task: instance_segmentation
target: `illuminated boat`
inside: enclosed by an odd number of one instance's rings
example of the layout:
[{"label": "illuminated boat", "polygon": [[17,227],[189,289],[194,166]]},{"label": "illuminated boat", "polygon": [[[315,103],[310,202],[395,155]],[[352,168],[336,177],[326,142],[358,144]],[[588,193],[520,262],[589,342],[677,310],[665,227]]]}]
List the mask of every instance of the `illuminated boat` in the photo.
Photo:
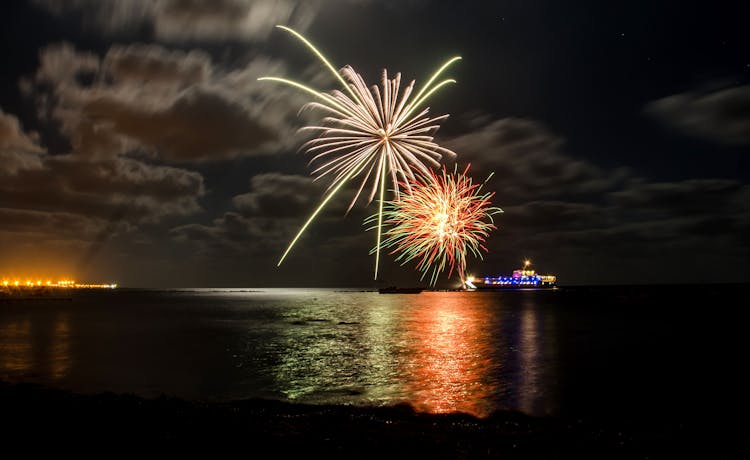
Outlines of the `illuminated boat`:
[{"label": "illuminated boat", "polygon": [[480,277],[469,276],[464,282],[465,290],[488,290],[511,289],[533,289],[554,288],[556,285],[556,275],[541,275],[536,273],[536,271],[530,268],[531,262],[526,259],[522,268],[513,271],[512,276]]}]

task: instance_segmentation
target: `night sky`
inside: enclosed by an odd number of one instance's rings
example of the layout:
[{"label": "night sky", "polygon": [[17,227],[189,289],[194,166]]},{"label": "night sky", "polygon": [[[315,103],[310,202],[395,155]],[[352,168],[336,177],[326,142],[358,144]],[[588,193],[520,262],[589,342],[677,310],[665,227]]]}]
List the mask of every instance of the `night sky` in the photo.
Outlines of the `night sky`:
[{"label": "night sky", "polygon": [[[496,192],[494,204],[502,209],[483,261],[469,257],[468,272],[477,275],[507,274],[529,257],[539,272],[557,274],[560,285],[722,282],[750,282],[750,6],[741,2],[525,1],[210,0],[42,0],[1,4],[2,66],[0,73],[0,276],[69,277],[91,282],[113,282],[132,287],[284,286],[371,287],[377,284],[414,285],[420,281],[413,265],[400,266],[386,253],[380,283],[372,281],[374,233],[361,224],[377,207],[362,200],[346,215],[355,185],[327,208],[279,269],[275,261],[323,195],[328,181],[313,182],[307,155],[297,149],[308,137],[296,131],[319,115],[299,109],[311,99],[304,93],[256,78],[268,75],[291,77],[327,91],[337,86],[326,70],[299,42],[273,25],[289,25],[313,41],[338,68],[350,64],[373,84],[384,67],[420,84],[451,55],[464,57],[446,73],[458,81],[430,99],[431,115],[451,114],[436,135],[436,142],[457,152],[459,167],[471,163],[470,174],[478,181],[495,172],[486,188]],[[459,284],[442,276],[442,287]]]}]

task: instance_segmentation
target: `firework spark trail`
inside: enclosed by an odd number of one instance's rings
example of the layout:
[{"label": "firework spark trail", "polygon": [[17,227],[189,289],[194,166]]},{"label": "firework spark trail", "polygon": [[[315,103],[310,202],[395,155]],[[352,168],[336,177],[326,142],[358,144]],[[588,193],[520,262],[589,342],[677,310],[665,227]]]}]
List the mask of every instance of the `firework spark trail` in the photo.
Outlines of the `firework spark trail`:
[{"label": "firework spark trail", "polygon": [[[403,194],[400,200],[386,201],[383,214],[387,228],[381,248],[392,248],[391,254],[399,254],[395,259],[403,265],[413,260],[418,260],[416,268],[422,272],[421,280],[431,271],[430,284],[434,285],[439,274],[448,268],[448,278],[455,270],[463,283],[465,278],[466,254],[470,253],[481,259],[483,251],[487,251],[484,242],[492,229],[496,229],[492,216],[503,212],[500,208],[490,206],[493,193],[480,193],[484,184],[475,184],[467,174],[469,166],[460,174],[456,169],[450,175],[444,167],[441,175],[431,171],[411,181],[411,194]],[[378,215],[372,215],[365,221],[372,224]]]},{"label": "firework spark trail", "polygon": [[433,135],[447,115],[432,118],[428,116],[429,108],[420,108],[437,90],[456,81],[450,78],[435,83],[442,73],[452,64],[462,58],[457,56],[446,61],[428,80],[413,97],[415,80],[401,90],[401,73],[389,80],[387,71],[383,71],[380,86],[368,87],[363,78],[348,65],[337,71],[318,49],[302,35],[287,27],[277,26],[299,39],[316,55],[338,80],[347,94],[338,90],[325,93],[298,82],[278,77],[263,77],[258,79],[273,81],[294,87],[312,95],[316,100],[307,104],[307,108],[317,108],[327,114],[318,125],[306,126],[301,130],[313,132],[316,136],[300,148],[315,156],[309,161],[316,164],[313,173],[316,180],[326,176],[332,177],[324,199],[307,220],[287,248],[277,264],[280,265],[309,225],[345,183],[362,174],[362,180],[347,210],[351,209],[369,183],[368,205],[373,200],[378,189],[380,197],[375,273],[377,279],[379,263],[382,214],[386,178],[389,174],[395,199],[399,200],[401,185],[409,192],[416,173],[427,174],[430,166],[439,167],[443,156],[455,157],[455,153],[433,142]]}]

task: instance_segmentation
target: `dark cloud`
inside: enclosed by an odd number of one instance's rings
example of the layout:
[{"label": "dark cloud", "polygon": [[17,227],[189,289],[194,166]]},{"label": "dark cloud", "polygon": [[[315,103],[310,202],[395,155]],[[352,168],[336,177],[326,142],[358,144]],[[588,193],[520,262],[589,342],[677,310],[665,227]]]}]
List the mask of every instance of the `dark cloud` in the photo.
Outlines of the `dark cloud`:
[{"label": "dark cloud", "polygon": [[533,229],[534,233],[542,228],[546,231],[575,228],[585,228],[604,225],[606,221],[606,207],[586,202],[536,201],[532,201],[524,204],[504,208],[504,214],[495,218],[501,231],[509,230],[523,232]]},{"label": "dark cloud", "polygon": [[[63,91],[82,86],[82,76],[94,76],[98,74],[100,69],[100,60],[98,56],[92,53],[79,51],[70,43],[50,44],[39,52],[39,65],[34,76],[35,82],[51,86],[59,93]],[[27,91],[31,91],[30,82],[27,82],[25,87]]]},{"label": "dark cloud", "polygon": [[230,100],[221,93],[201,88],[192,88],[183,93],[170,105],[162,110],[153,111],[145,110],[134,104],[106,97],[91,100],[83,107],[82,112],[86,118],[111,127],[115,131],[159,152],[164,159],[174,161],[203,161],[230,158],[261,147],[266,143],[275,139],[275,133],[257,120],[241,105]]},{"label": "dark cloud", "polygon": [[201,209],[197,201],[204,193],[203,178],[199,173],[171,167],[150,165],[133,159],[121,158],[98,161],[79,160],[71,155],[43,157],[43,168],[19,172],[15,175],[3,177],[0,183],[0,207],[75,213],[88,216],[109,217],[116,207],[125,207],[129,221],[156,221],[171,215],[186,215]]},{"label": "dark cloud", "polygon": [[167,161],[182,162],[220,160],[245,155],[265,154],[288,148],[298,142],[294,134],[300,122],[295,113],[308,100],[297,91],[258,81],[259,76],[285,73],[283,64],[260,57],[256,58],[241,69],[228,71],[215,68],[206,54],[198,51],[171,51],[155,45],[114,46],[101,62],[95,55],[80,53],[67,43],[46,48],[40,53],[40,66],[33,79],[26,79],[21,83],[27,95],[34,98],[37,105],[39,119],[54,123],[63,137],[69,139],[73,152],[91,158],[108,158],[133,152],[151,152]]},{"label": "dark cloud", "polygon": [[81,110],[90,97],[91,93],[100,91],[99,87],[109,84],[101,71],[101,63],[99,57],[93,54],[78,51],[67,42],[48,46],[39,52],[39,66],[32,78],[21,78],[20,85],[23,93],[34,100],[38,119],[52,128],[59,136],[67,141],[77,155],[92,158],[110,158],[134,148],[134,144],[116,133],[109,126],[94,123],[82,115]]},{"label": "dark cloud", "polygon": [[260,217],[250,218],[245,217],[235,212],[228,212],[219,218],[213,220],[212,225],[192,224],[183,225],[173,228],[170,232],[176,240],[190,245],[192,251],[196,251],[213,256],[224,254],[228,251],[233,253],[251,254],[255,256],[264,256],[281,254],[284,244],[287,244],[294,235],[294,223],[284,219]]},{"label": "dark cloud", "polygon": [[[81,241],[87,241],[108,226],[106,220],[64,212],[50,212],[25,209],[18,209],[0,208],[0,222],[4,222],[0,231],[7,233],[12,233],[15,239],[19,236],[42,242],[51,235],[59,239],[69,239]],[[127,224],[120,224],[117,229],[112,229],[112,233],[131,230]]]},{"label": "dark cloud", "polygon": [[181,89],[208,81],[213,70],[210,56],[201,51],[194,50],[187,53],[180,51],[171,51],[155,45],[136,44],[128,46],[113,46],[107,53],[102,64],[114,79],[121,82],[130,81],[134,84],[161,84]]},{"label": "dark cloud", "polygon": [[708,180],[698,180],[692,179],[678,182],[633,184],[626,190],[609,193],[609,200],[617,205],[619,221],[630,223],[634,226],[649,224],[668,228],[673,232],[666,235],[678,237],[684,240],[689,237],[700,238],[696,243],[701,247],[711,248],[717,238],[723,238],[733,241],[740,247],[750,248],[746,234],[750,220],[750,205],[747,199],[750,195],[750,187],[737,181],[716,179]]},{"label": "dark cloud", "polygon": [[630,175],[626,169],[605,170],[593,164],[569,156],[561,152],[562,139],[550,133],[540,124],[531,120],[507,118],[489,122],[470,133],[447,140],[445,146],[456,151],[458,165],[471,164],[471,175],[482,181],[491,171],[496,174],[487,187],[497,191],[496,200],[501,207],[544,197],[589,194],[605,191],[623,182]]},{"label": "dark cloud", "polygon": [[35,139],[36,136],[26,134],[23,130],[17,118],[10,114],[4,113],[0,108],[0,151],[18,151],[36,153],[40,153],[44,151],[37,143]]},{"label": "dark cloud", "polygon": [[[232,201],[236,209],[244,216],[258,216],[288,218],[301,216],[312,211],[315,204],[321,200],[325,187],[321,184],[313,181],[312,177],[275,173],[265,173],[254,176],[250,181],[251,192],[235,196]],[[334,198],[326,210],[343,214],[348,204],[342,199]]]},{"label": "dark cloud", "polygon": [[557,248],[567,248],[573,251],[615,253],[630,257],[668,247],[713,249],[721,241],[749,249],[748,239],[745,235],[750,221],[750,206],[744,202],[750,192],[750,188],[736,181],[722,180],[686,180],[666,183],[633,183],[623,190],[610,192],[603,203],[596,205],[588,203],[528,203],[516,209],[506,210],[508,227],[518,227],[519,231],[515,236],[538,245],[545,245],[545,241]]},{"label": "dark cloud", "polygon": [[[638,261],[661,260],[663,267],[668,267],[676,273],[680,273],[679,261],[697,261],[715,256],[729,256],[733,257],[750,252],[750,243],[738,230],[741,223],[736,216],[699,215],[690,217],[680,218],[646,220],[638,222],[621,220],[610,226],[583,228],[574,230],[545,232],[530,234],[524,244],[542,249],[546,252],[561,252],[577,254],[594,254],[602,260],[619,260],[624,263]],[[695,279],[700,279],[702,274],[695,274]]]},{"label": "dark cloud", "polygon": [[82,193],[119,195],[125,197],[147,197],[166,202],[190,197],[194,198],[203,194],[203,179],[199,173],[174,167],[153,165],[129,158],[118,158],[111,161],[89,162],[77,162],[71,157],[55,157],[49,159],[48,163],[55,171],[56,175],[67,179],[68,188]]},{"label": "dark cloud", "polygon": [[[475,273],[495,270],[509,261],[527,257],[543,259],[544,270],[556,272],[567,282],[575,283],[579,279],[605,283],[618,282],[630,283],[645,279],[659,279],[663,282],[678,282],[687,267],[700,267],[702,261],[738,258],[740,253],[750,255],[750,204],[750,189],[740,181],[720,179],[693,179],[659,182],[636,176],[632,170],[605,168],[568,155],[563,151],[564,141],[533,120],[505,119],[492,121],[485,119],[469,134],[447,140],[444,144],[457,152],[459,165],[472,164],[470,172],[476,180],[482,180],[490,170],[496,172],[485,188],[497,192],[494,204],[503,208],[504,213],[496,218],[497,229],[486,242],[490,250],[484,263],[474,259],[468,266]],[[650,260],[663,260],[660,266],[638,267]],[[617,261],[617,265],[602,269],[603,264]],[[701,279],[707,274],[697,274],[689,280]]]},{"label": "dark cloud", "polygon": [[42,165],[41,154],[45,151],[42,147],[38,145],[35,139],[36,136],[29,135],[24,132],[17,118],[11,114],[7,114],[0,110],[0,178],[3,174],[15,174],[23,170],[41,169]]},{"label": "dark cloud", "polygon": [[645,109],[648,113],[667,125],[672,127],[687,135],[699,137],[725,144],[745,145],[750,144],[750,85],[733,87],[711,92],[690,92],[669,96],[650,103]]},{"label": "dark cloud", "polygon": [[[165,106],[178,111],[180,106],[169,106],[170,101],[182,101],[177,97],[211,78],[210,59],[199,53],[170,52],[151,46],[113,47],[103,61],[94,54],[79,52],[67,43],[48,47],[40,53],[40,64],[34,76],[21,81],[21,90],[36,103],[38,121],[59,130],[59,134],[69,141],[70,151],[47,149],[37,135],[24,132],[15,116],[0,113],[0,158],[4,165],[0,170],[0,246],[21,267],[33,259],[38,267],[46,262],[28,257],[28,251],[57,257],[70,271],[85,272],[108,242],[120,235],[133,234],[171,218],[193,214],[201,210],[200,200],[205,193],[203,177],[200,173],[140,159],[124,156],[129,153],[146,151],[148,146],[141,140],[124,135],[112,121],[95,120],[86,110],[92,102],[106,98],[126,100],[151,107]],[[123,249],[144,238],[139,237],[120,244]],[[182,125],[190,133],[195,133],[199,128]],[[208,112],[216,119],[216,112]]]},{"label": "dark cloud", "polygon": [[276,24],[284,24],[303,30],[311,23],[322,2],[315,0],[296,1],[290,0],[77,0],[62,2],[54,0],[35,0],[36,4],[59,16],[79,18],[87,29],[107,34],[116,34],[146,27],[151,29],[156,39],[164,41],[203,41],[232,40],[253,41],[265,39]]},{"label": "dark cloud", "polygon": [[549,250],[553,249],[582,254],[595,254],[604,259],[620,259],[642,258],[645,253],[658,252],[675,243],[688,246],[695,244],[694,240],[689,243],[683,234],[685,227],[685,222],[678,220],[658,220],[641,222],[620,222],[607,227],[594,227],[563,231],[530,234],[526,243]]},{"label": "dark cloud", "polygon": [[[325,185],[314,182],[311,177],[278,173],[263,173],[252,177],[250,181],[250,192],[235,196],[232,200],[236,211],[231,211],[216,219],[210,225],[194,224],[180,226],[172,230],[173,235],[183,242],[194,242],[205,248],[237,248],[244,252],[265,251],[272,248],[279,252],[289,243],[306,219],[317,207],[325,195]],[[328,242],[351,236],[352,232],[362,232],[361,224],[365,210],[357,209],[345,216],[351,196],[346,192],[354,192],[345,188],[328,203],[307,233],[318,233],[327,235]]]},{"label": "dark cloud", "polygon": [[266,38],[277,23],[304,29],[312,22],[320,3],[319,1],[263,0],[224,0],[212,1],[190,0],[167,0],[157,7],[154,22],[156,36],[168,40],[180,40],[191,39],[218,40],[233,39],[256,40]]},{"label": "dark cloud", "polygon": [[[39,155],[36,167],[13,171],[0,170],[0,248],[4,255],[1,268],[8,270],[32,270],[57,276],[61,273],[94,276],[88,279],[101,281],[100,275],[96,273],[99,253],[109,251],[110,263],[117,247],[127,255],[132,246],[152,235],[156,226],[166,219],[193,214],[201,209],[199,202],[204,193],[203,178],[199,173],[177,168],[149,164],[133,159],[121,157],[99,160],[69,154],[65,155]],[[118,236],[122,237],[119,243],[109,243]],[[106,266],[98,265],[98,270],[111,270]]]},{"label": "dark cloud", "polygon": [[647,210],[656,211],[660,213],[681,214],[688,212],[699,212],[703,213],[721,210],[722,212],[732,207],[731,201],[743,188],[742,184],[736,180],[714,179],[691,179],[678,182],[654,183],[636,183],[623,190],[610,192],[608,196],[613,203],[624,209]]},{"label": "dark cloud", "polygon": [[[154,45],[113,46],[103,58],[77,50],[67,43],[47,47],[40,52],[40,65],[34,75],[19,82],[23,93],[36,103],[37,119],[69,142],[69,150],[47,150],[33,134],[25,133],[13,115],[0,114],[0,157],[6,164],[0,172],[0,208],[7,220],[0,223],[0,246],[12,248],[16,263],[22,263],[24,251],[36,242],[35,250],[70,261],[75,272],[89,272],[104,252],[111,258],[115,247],[124,251],[124,259],[139,244],[163,244],[166,234],[160,237],[153,233],[163,222],[198,213],[205,190],[202,173],[159,163],[165,161],[178,163],[199,162],[285,150],[297,142],[294,133],[300,121],[296,112],[308,99],[294,90],[256,81],[261,75],[285,75],[285,65],[259,56],[238,69],[217,68],[206,53],[175,51]],[[253,216],[229,212],[208,225],[186,224],[171,232],[197,252],[220,251],[224,254],[277,254],[299,228],[296,219],[277,219],[267,213],[288,213],[283,206],[303,206],[322,196],[324,185],[312,184],[309,178],[273,174],[252,179],[250,196],[237,198],[238,209]],[[117,236],[126,234],[134,237],[126,239]]]},{"label": "dark cloud", "polygon": [[[207,225],[191,224],[176,227],[170,231],[180,247],[185,260],[189,260],[198,267],[211,267],[203,271],[199,283],[206,283],[206,279],[217,279],[217,273],[230,277],[238,283],[255,286],[363,286],[371,282],[374,259],[367,253],[374,244],[374,233],[364,233],[360,219],[346,218],[318,219],[300,239],[281,265],[277,265],[281,256],[299,229],[301,222],[297,219],[246,217],[234,212],[229,212]],[[381,262],[381,275],[389,279],[394,276],[411,278],[412,273],[391,263],[384,253]],[[232,271],[232,275],[227,274],[228,268]]]},{"label": "dark cloud", "polygon": [[0,161],[2,173],[0,173],[0,178],[5,174],[15,174],[20,171],[40,169],[42,168],[42,160],[40,155],[28,153],[20,151],[0,149]]}]

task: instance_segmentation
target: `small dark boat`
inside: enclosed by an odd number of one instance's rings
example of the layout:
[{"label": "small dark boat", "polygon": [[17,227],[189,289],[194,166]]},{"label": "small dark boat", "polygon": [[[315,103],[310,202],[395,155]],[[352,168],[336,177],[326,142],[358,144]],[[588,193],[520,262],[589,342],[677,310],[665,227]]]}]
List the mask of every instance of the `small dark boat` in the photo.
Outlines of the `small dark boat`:
[{"label": "small dark boat", "polygon": [[421,293],[424,289],[418,287],[408,288],[402,287],[391,286],[382,288],[378,289],[379,294],[417,294]]}]

